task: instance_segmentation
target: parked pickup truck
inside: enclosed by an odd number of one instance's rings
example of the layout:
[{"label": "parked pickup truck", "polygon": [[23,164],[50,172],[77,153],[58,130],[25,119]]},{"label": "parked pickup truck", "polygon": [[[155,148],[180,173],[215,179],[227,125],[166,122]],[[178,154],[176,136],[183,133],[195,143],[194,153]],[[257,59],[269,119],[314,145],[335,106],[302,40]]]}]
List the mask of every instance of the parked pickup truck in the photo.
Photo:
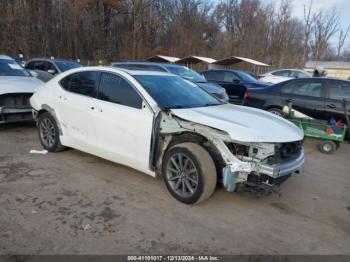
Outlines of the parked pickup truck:
[{"label": "parked pickup truck", "polygon": [[298,127],[284,119],[261,110],[228,104],[222,102],[193,83],[173,74],[147,71],[132,71],[108,67],[86,67],[68,71],[63,73],[44,85],[30,100],[37,123],[40,142],[44,148],[51,152],[57,152],[69,146],[136,169],[152,176],[162,175],[169,192],[178,200],[187,204],[199,203],[212,195],[219,180],[231,193],[240,187],[248,187],[258,190],[273,191],[292,174],[298,173],[304,161],[304,154],[302,145],[303,133]]}]

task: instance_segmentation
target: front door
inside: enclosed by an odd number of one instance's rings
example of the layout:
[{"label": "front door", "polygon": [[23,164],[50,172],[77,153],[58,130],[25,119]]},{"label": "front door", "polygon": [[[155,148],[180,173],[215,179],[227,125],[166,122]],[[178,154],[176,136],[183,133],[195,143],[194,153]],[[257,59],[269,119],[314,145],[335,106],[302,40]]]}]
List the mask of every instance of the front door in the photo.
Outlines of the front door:
[{"label": "front door", "polygon": [[152,133],[153,119],[154,114],[149,107],[145,105],[142,98],[133,86],[121,76],[111,73],[102,73],[100,83],[98,94],[98,100],[95,105],[93,112],[94,126],[95,126],[97,141],[100,153],[104,157],[112,161],[127,165],[143,171],[147,173],[149,169],[150,150]]},{"label": "front door", "polygon": [[325,103],[325,113],[328,119],[333,118],[337,120],[342,120],[345,124],[345,119],[344,100],[346,103],[346,109],[349,116],[350,112],[350,82],[346,81],[336,80],[326,80],[327,85],[327,89]]},{"label": "front door", "polygon": [[316,119],[325,119],[324,108],[324,85],[322,80],[318,79],[300,79],[288,83],[281,88],[281,99],[282,104],[287,105],[292,102],[292,108],[306,115]]}]

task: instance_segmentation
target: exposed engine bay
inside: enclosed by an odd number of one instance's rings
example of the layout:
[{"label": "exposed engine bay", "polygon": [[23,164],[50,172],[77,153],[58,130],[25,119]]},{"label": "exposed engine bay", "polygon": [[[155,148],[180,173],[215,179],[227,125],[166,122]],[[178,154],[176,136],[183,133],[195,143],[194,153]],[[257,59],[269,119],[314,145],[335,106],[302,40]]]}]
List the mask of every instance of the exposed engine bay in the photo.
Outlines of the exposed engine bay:
[{"label": "exposed engine bay", "polygon": [[218,181],[221,181],[225,188],[231,192],[243,190],[256,192],[260,194],[265,193],[277,192],[281,183],[288,179],[292,174],[299,173],[300,169],[304,162],[304,154],[302,146],[302,141],[287,142],[283,143],[261,142],[244,142],[236,141],[229,136],[226,132],[182,119],[174,115],[162,112],[159,132],[162,138],[162,151],[164,152],[172,142],[182,136],[186,136],[190,139],[198,139],[202,145],[209,151],[216,164],[218,172]]}]

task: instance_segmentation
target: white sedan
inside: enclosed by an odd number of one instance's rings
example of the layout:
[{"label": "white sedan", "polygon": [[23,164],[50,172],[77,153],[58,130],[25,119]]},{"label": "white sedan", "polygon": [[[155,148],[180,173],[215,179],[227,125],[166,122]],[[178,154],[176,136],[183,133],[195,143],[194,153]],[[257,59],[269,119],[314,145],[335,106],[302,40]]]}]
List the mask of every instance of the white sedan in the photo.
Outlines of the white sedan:
[{"label": "white sedan", "polygon": [[178,200],[187,204],[198,203],[210,197],[216,188],[217,181],[221,181],[228,191],[242,189],[272,192],[293,173],[298,173],[304,161],[304,155],[302,147],[303,134],[301,130],[288,121],[261,110],[223,103],[193,83],[175,75],[160,72],[132,71],[106,67],[85,67],[65,72],[45,84],[30,100],[37,123],[40,141],[43,147],[53,153],[71,147],[136,169],[152,176],[162,175],[169,191]]},{"label": "white sedan", "polygon": [[282,70],[277,70],[262,74],[258,76],[258,81],[268,83],[275,84],[286,81],[291,79],[302,78],[307,78],[312,77],[310,74],[302,70],[296,69],[280,69]]}]

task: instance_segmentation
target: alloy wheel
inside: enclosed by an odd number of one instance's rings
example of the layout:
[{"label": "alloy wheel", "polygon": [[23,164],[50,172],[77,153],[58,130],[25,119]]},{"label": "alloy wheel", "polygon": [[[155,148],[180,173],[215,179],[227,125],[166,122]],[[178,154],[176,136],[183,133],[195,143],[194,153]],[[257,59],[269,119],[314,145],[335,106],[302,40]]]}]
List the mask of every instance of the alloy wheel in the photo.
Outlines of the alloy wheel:
[{"label": "alloy wheel", "polygon": [[54,125],[50,119],[48,118],[44,118],[40,123],[40,135],[41,139],[45,146],[50,147],[51,147],[54,145],[56,136],[56,133]]},{"label": "alloy wheel", "polygon": [[179,153],[172,155],[167,164],[166,171],[166,177],[171,188],[174,192],[180,196],[185,198],[190,197],[194,194],[197,188],[198,184],[199,174],[198,176],[198,171],[192,160],[186,155],[182,153]]}]

